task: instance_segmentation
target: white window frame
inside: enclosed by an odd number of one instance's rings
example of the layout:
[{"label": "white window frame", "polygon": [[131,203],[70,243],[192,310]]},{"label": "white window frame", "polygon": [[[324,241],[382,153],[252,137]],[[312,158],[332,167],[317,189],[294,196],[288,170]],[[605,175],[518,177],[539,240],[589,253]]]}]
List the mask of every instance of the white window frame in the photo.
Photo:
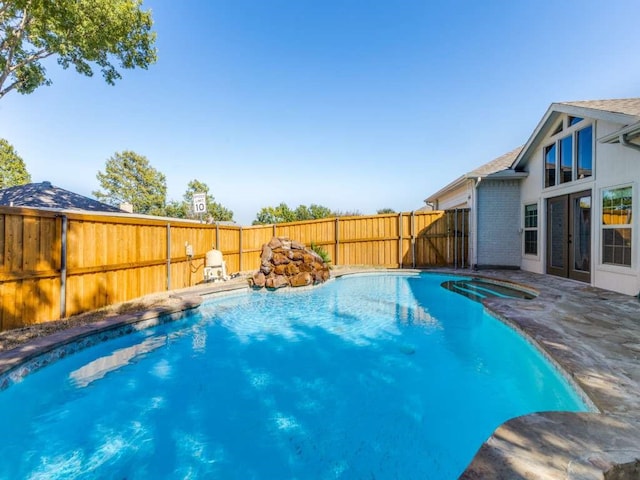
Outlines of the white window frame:
[{"label": "white window frame", "polygon": [[[600,264],[609,269],[619,269],[624,271],[628,271],[634,268],[636,251],[635,253],[634,242],[636,242],[636,229],[634,228],[635,222],[633,211],[635,208],[637,211],[636,186],[634,181],[629,183],[621,184],[604,187],[600,188],[599,203],[599,237],[600,249],[599,247]],[[603,218],[604,213],[603,206],[605,192],[615,190],[623,189],[626,188],[631,188],[631,222],[623,224],[612,224],[604,225]],[[631,248],[629,264],[622,264],[605,262],[604,257],[604,230],[619,230],[621,229],[628,229],[631,233]]]},{"label": "white window frame", "polygon": [[[530,258],[539,258],[541,245],[540,244],[540,223],[541,219],[540,214],[540,205],[538,201],[533,201],[531,202],[526,202],[522,204],[522,229],[523,233],[522,238],[522,248],[523,256]],[[526,252],[526,232],[531,232],[536,231],[536,254]],[[536,209],[536,227],[526,227],[526,207],[535,205]]]},{"label": "white window frame", "polygon": [[[596,147],[595,143],[596,135],[596,122],[591,119],[584,118],[570,127],[569,122],[570,115],[565,115],[562,121],[563,128],[555,134],[549,137],[543,145],[542,152],[542,189],[547,191],[582,182],[594,181],[595,177],[595,165]],[[578,132],[587,128],[590,126],[592,130],[591,138],[592,144],[591,175],[583,178],[578,178]],[[572,165],[572,180],[565,182],[561,182],[561,146],[562,140],[569,136],[571,137],[572,155],[571,163]],[[546,185],[547,170],[546,169],[546,151],[551,145],[555,145],[555,184],[551,186]]]}]

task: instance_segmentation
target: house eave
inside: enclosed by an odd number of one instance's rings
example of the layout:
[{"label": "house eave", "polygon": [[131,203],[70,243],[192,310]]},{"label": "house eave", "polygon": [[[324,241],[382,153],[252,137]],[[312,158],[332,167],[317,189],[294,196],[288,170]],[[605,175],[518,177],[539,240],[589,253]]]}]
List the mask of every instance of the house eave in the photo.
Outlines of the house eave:
[{"label": "house eave", "polygon": [[598,142],[603,143],[612,144],[620,142],[620,137],[622,136],[629,140],[634,138],[640,136],[640,122],[636,122],[612,133],[602,137],[598,139]]},{"label": "house eave", "polygon": [[565,114],[578,117],[588,118],[626,125],[638,122],[640,117],[628,114],[572,105],[568,105],[563,103],[552,103],[538,124],[521,151],[511,165],[511,169],[517,169],[525,165],[527,162],[531,151],[535,149],[545,136],[552,123],[561,115]]},{"label": "house eave", "polygon": [[436,200],[443,195],[458,188],[463,185],[466,181],[471,178],[466,174],[461,176],[424,200],[425,203],[430,203]]},{"label": "house eave", "polygon": [[506,169],[490,174],[485,177],[486,179],[497,180],[506,180],[521,179],[529,177],[529,172],[520,172],[510,169]]},{"label": "house eave", "polygon": [[445,194],[455,190],[463,185],[470,180],[475,182],[479,179],[485,179],[508,180],[527,178],[529,174],[528,172],[520,172],[510,169],[505,169],[494,173],[481,175],[475,174],[473,175],[469,173],[461,176],[424,200],[425,203],[431,203],[441,197]]}]

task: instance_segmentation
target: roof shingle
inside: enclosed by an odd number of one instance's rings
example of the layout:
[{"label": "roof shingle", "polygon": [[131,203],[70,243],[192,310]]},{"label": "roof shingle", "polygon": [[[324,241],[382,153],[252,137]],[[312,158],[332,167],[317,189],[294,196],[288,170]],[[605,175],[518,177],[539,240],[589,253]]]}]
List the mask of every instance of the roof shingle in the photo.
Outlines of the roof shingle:
[{"label": "roof shingle", "polygon": [[578,107],[586,108],[630,115],[636,116],[640,116],[640,98],[628,98],[624,99],[593,100],[583,101],[558,102],[561,104]]},{"label": "roof shingle", "polygon": [[483,177],[509,168],[523,147],[521,146],[487,163],[480,166],[466,174],[467,177]]},{"label": "roof shingle", "polygon": [[123,212],[118,208],[55,186],[49,182],[41,182],[12,187],[0,190],[0,205],[31,207],[38,208],[45,208],[65,210],[100,211],[105,212]]}]

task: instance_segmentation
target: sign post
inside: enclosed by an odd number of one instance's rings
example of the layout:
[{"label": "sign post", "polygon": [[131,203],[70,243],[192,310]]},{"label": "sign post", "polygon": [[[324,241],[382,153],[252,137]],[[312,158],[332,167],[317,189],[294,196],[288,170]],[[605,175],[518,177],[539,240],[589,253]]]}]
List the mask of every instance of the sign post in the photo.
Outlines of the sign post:
[{"label": "sign post", "polygon": [[201,222],[202,222],[203,216],[207,209],[206,202],[206,193],[194,193],[193,196],[193,212],[199,216]]}]

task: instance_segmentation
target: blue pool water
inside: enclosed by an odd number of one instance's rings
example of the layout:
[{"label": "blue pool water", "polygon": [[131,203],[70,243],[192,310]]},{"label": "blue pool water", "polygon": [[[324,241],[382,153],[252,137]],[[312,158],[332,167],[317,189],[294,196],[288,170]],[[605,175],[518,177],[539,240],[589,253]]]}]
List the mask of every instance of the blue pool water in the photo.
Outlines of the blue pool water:
[{"label": "blue pool water", "polygon": [[462,472],[484,440],[503,422],[515,416],[542,410],[586,411],[586,406],[536,350],[506,326],[485,313],[482,305],[439,286],[452,277],[425,274],[412,276],[392,275],[345,277],[311,290],[288,292],[253,292],[230,295],[207,301],[196,313],[182,320],[99,344],[41,369],[0,393],[0,478],[21,479],[84,478],[143,479],[178,478],[235,479],[454,479]]}]

